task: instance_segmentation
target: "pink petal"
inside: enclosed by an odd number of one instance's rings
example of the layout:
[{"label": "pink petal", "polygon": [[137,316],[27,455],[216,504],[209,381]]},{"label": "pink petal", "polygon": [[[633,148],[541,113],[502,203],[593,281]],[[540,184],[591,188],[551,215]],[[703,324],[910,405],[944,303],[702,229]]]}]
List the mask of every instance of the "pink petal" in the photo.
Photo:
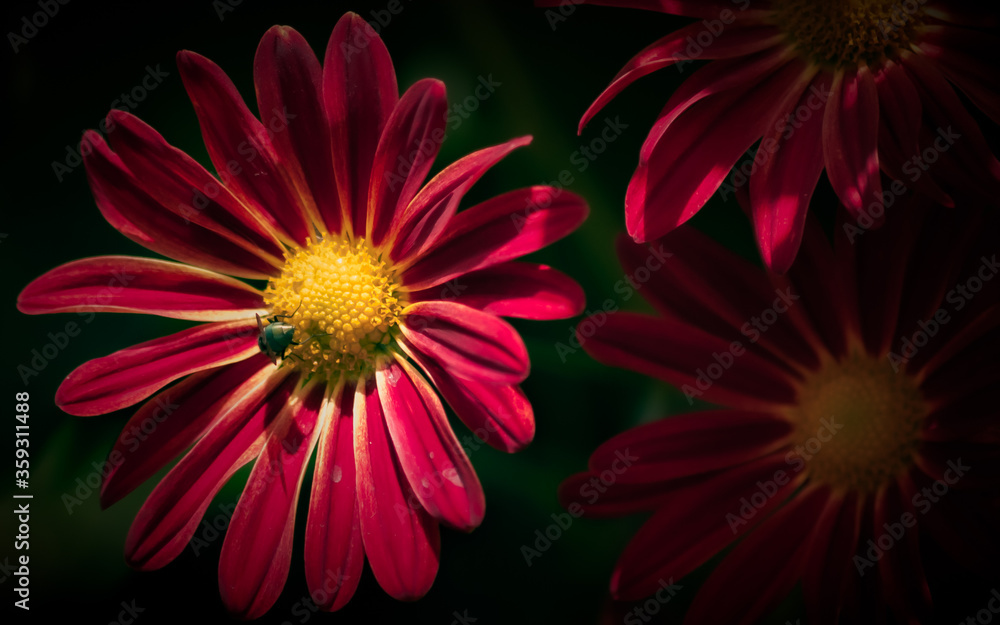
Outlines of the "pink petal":
[{"label": "pink petal", "polygon": [[83,157],[93,195],[100,211],[110,224],[130,239],[151,250],[179,261],[227,274],[248,278],[265,279],[276,273],[276,266],[259,255],[196,223],[165,206],[146,191],[142,182],[125,166],[120,157],[111,151],[99,133],[87,131],[81,144],[88,146]]},{"label": "pink petal", "polygon": [[669,500],[671,504],[661,508],[639,529],[621,555],[611,579],[611,593],[617,599],[635,599],[648,596],[657,590],[661,579],[682,578],[750,529],[756,526],[795,491],[805,478],[804,472],[794,472],[795,466],[785,461],[783,453],[776,453],[677,489]]},{"label": "pink petal", "polygon": [[388,239],[392,244],[391,257],[393,261],[406,261],[419,255],[437,241],[455,214],[464,195],[482,175],[514,149],[529,144],[532,137],[527,136],[514,139],[502,144],[477,151],[462,158],[445,168],[420,190],[409,204],[394,216]]},{"label": "pink petal", "polygon": [[[646,10],[684,16],[704,18],[719,18],[721,13],[727,10],[732,10],[739,7],[731,2],[724,0],[573,0],[573,4],[587,4],[608,6],[618,8],[625,8]],[[566,6],[566,0],[535,0],[535,7],[561,7]],[[764,11],[756,9],[750,9],[738,14],[744,18],[759,17]]]},{"label": "pink petal", "polygon": [[[799,255],[800,259],[790,268],[789,277],[801,292],[807,309],[823,341],[832,355],[842,358],[853,346],[848,343],[853,343],[860,334],[856,256],[857,232],[849,229],[857,221],[838,201],[832,247],[828,236],[814,214],[812,219],[808,218],[805,235],[806,241]],[[815,280],[816,270],[830,277],[826,284],[820,284]]]},{"label": "pink petal", "polygon": [[906,72],[900,64],[887,59],[881,72],[875,77],[879,103],[879,134],[878,141],[879,161],[882,168],[897,181],[905,181],[923,193],[948,206],[954,205],[952,199],[933,182],[932,177],[923,175],[913,178],[912,159],[920,154],[919,139],[923,121],[922,102],[919,94]]},{"label": "pink petal", "polygon": [[124,256],[103,256],[73,261],[53,269],[31,282],[18,296],[18,310],[26,314],[120,312],[141,313],[197,321],[226,321],[245,320],[256,312],[265,312],[262,293],[245,283],[207,270],[161,260]]},{"label": "pink petal", "polygon": [[425,372],[431,381],[462,421],[478,438],[496,448],[509,453],[521,450],[534,438],[535,423],[531,404],[519,387],[512,385],[495,385],[478,381],[458,378],[454,376],[432,359],[423,355],[403,342],[399,345]]},{"label": "pink petal", "polygon": [[857,551],[860,519],[860,509],[857,495],[851,494],[841,498],[831,497],[823,511],[806,558],[806,563],[802,583],[807,610],[811,619],[823,625],[834,625],[838,623],[842,605],[857,570],[852,560]]},{"label": "pink petal", "polygon": [[699,484],[705,481],[705,476],[701,475],[662,482],[619,483],[615,481],[612,488],[606,484],[614,474],[605,474],[604,478],[593,472],[587,471],[572,475],[561,483],[558,491],[560,503],[568,510],[580,509],[590,518],[614,518],[657,510],[663,506],[668,505],[679,490],[693,484]]},{"label": "pink petal", "polygon": [[219,411],[221,416],[218,421],[179,463],[174,467],[152,492],[138,513],[126,539],[125,554],[129,565],[142,570],[154,570],[162,567],[178,556],[195,532],[203,515],[217,492],[238,469],[258,456],[270,433],[269,426],[285,404],[298,382],[298,378],[280,369],[262,380],[253,378],[232,393],[230,401]]},{"label": "pink petal", "polygon": [[[303,37],[295,30],[286,26],[274,26],[266,32],[258,47],[254,62],[254,77],[259,111],[272,126],[270,134],[274,151],[288,174],[306,211],[314,223],[325,224],[326,230],[332,233],[340,233],[342,229],[342,215],[336,182],[333,175],[332,138],[323,100],[323,73],[318,59]],[[289,123],[283,123],[286,116]]]},{"label": "pink petal", "polygon": [[401,211],[406,208],[422,186],[444,139],[444,131],[448,108],[445,87],[439,80],[425,79],[416,83],[405,92],[387,121],[376,151],[368,194],[369,202],[366,231],[374,245],[380,245],[384,240],[392,222]]},{"label": "pink petal", "polygon": [[272,143],[271,134],[286,131],[293,123],[306,121],[286,116],[285,110],[267,110],[262,112],[263,123],[251,113],[228,76],[213,62],[193,52],[181,51],[176,55],[179,71],[198,118],[203,138],[210,157],[221,179],[244,203],[255,208],[286,242],[302,244],[313,234],[307,211],[282,165]]},{"label": "pink petal", "polygon": [[[878,571],[885,588],[886,600],[896,615],[907,623],[929,622],[932,614],[931,597],[921,561],[918,518],[923,515],[918,514],[911,497],[904,496],[897,484],[893,483],[879,491],[875,497],[873,528],[876,541],[887,533],[894,542],[893,548],[887,550],[878,561]],[[900,529],[904,532],[902,536],[893,536]]]},{"label": "pink petal", "polygon": [[[995,574],[996,564],[1000,556],[1000,546],[995,539],[996,528],[1000,522],[1000,511],[989,491],[982,492],[949,490],[946,500],[938,502],[944,505],[926,505],[931,501],[920,492],[926,488],[934,488],[933,481],[925,476],[915,475],[911,472],[906,479],[900,480],[900,487],[911,502],[916,497],[921,506],[920,529],[961,566],[978,573],[986,580]],[[970,514],[969,510],[976,510],[977,514]]]},{"label": "pink petal", "polygon": [[748,76],[743,85],[704,97],[685,110],[660,135],[654,128],[644,146],[639,166],[630,182],[626,197],[626,223],[629,234],[638,241],[647,241],[661,236],[692,217],[720,186],[734,164],[766,130],[768,120],[773,116],[775,101],[795,85],[807,67],[803,61],[790,60],[779,69],[762,76]]},{"label": "pink petal", "polygon": [[496,384],[517,384],[527,377],[530,366],[526,349],[518,333],[511,326],[494,315],[451,302],[435,301],[415,303],[404,309],[400,327],[405,338],[415,349],[431,358],[460,377]]},{"label": "pink petal", "polygon": [[206,228],[277,266],[282,263],[283,250],[265,216],[244,204],[224,185],[187,154],[168,144],[160,134],[133,115],[114,109],[107,115],[107,124],[116,131],[108,133],[109,144],[140,183],[143,189],[166,209],[179,214],[184,219]]},{"label": "pink petal", "polygon": [[338,22],[333,31],[325,53],[323,81],[324,104],[331,127],[334,154],[333,159],[341,205],[345,212],[346,223],[353,224],[354,232],[360,236],[364,229],[368,202],[367,196],[375,153],[384,127],[398,100],[398,89],[391,59],[380,37],[366,21],[355,13],[347,13]]},{"label": "pink petal", "polygon": [[79,416],[90,416],[114,411],[134,404],[148,397],[171,381],[192,373],[243,360],[258,353],[256,320],[243,320],[204,324],[164,337],[145,342],[83,364],[69,374],[56,392],[55,402],[66,412]]},{"label": "pink petal", "polygon": [[922,28],[919,47],[923,54],[937,62],[951,82],[955,83],[974,103],[996,123],[1000,124],[1000,85],[992,64],[988,61],[1000,43],[995,32],[985,32],[944,25],[927,25]]},{"label": "pink petal", "polygon": [[[684,624],[705,623],[726,623],[751,625],[767,614],[792,590],[802,573],[805,551],[802,545],[809,543],[814,526],[830,496],[828,489],[812,488],[798,494],[785,506],[765,521],[734,548],[712,572],[701,587],[685,617]],[[726,593],[726,601],[719,601],[721,593]],[[745,574],[749,570],[754,572],[750,575]]]},{"label": "pink petal", "polygon": [[651,481],[668,481],[729,468],[774,452],[788,445],[794,428],[786,418],[767,412],[710,411],[679,415],[638,426],[614,437],[597,448],[590,457],[588,464],[589,470],[596,474],[609,470],[618,473],[615,485]]},{"label": "pink petal", "polygon": [[358,385],[354,403],[355,434],[354,447],[357,469],[357,485],[359,509],[364,545],[373,573],[382,588],[392,597],[402,600],[415,600],[428,592],[434,580],[439,564],[440,539],[438,523],[422,508],[411,488],[390,441],[378,391],[374,380],[361,380]]},{"label": "pink petal", "polygon": [[449,223],[447,229],[435,245],[422,257],[410,266],[402,266],[404,290],[418,290],[436,286],[463,274],[509,261],[542,248],[572,232],[586,217],[588,209],[583,199],[569,192],[542,186],[538,186],[507,193],[460,212]]},{"label": "pink petal", "polygon": [[304,552],[306,578],[312,600],[323,610],[334,611],[343,607],[353,595],[360,580],[364,563],[364,548],[356,492],[356,471],[353,445],[354,439],[353,404],[355,389],[353,383],[341,383],[330,393],[319,419],[324,429],[320,438],[309,503]]},{"label": "pink petal", "polygon": [[[748,85],[752,85],[765,79],[789,61],[788,49],[784,47],[776,47],[750,55],[716,61],[705,65],[694,71],[690,77],[683,81],[671,95],[643,143],[640,153],[640,163],[648,162],[652,154],[663,135],[679,116],[698,102],[712,95],[719,94],[732,89],[745,90]],[[826,95],[825,87],[821,87],[821,94]]]},{"label": "pink petal", "polygon": [[420,374],[398,353],[395,361],[376,371],[376,381],[389,432],[401,466],[421,506],[435,518],[463,531],[471,531],[481,523],[485,510],[485,496],[477,476],[449,424],[443,408],[434,390]]},{"label": "pink petal", "polygon": [[101,490],[101,507],[105,508],[118,501],[152,476],[201,437],[208,429],[222,417],[222,410],[231,403],[231,397],[238,388],[258,385],[273,373],[273,365],[265,356],[259,355],[235,364],[194,374],[156,395],[146,402],[128,421],[115,443],[108,460],[111,470],[104,479]]},{"label": "pink petal", "polygon": [[[797,288],[768,278],[766,273],[694,228],[685,225],[666,236],[649,244],[637,244],[625,235],[619,235],[616,246],[625,277],[615,288],[628,294],[634,290],[666,316],[677,318],[720,338],[738,340],[743,347],[793,374],[801,368],[813,369],[819,365],[815,335],[805,308],[806,301]],[[782,312],[779,320],[761,331],[752,317],[769,309]]]},{"label": "pink petal", "polygon": [[564,319],[581,313],[585,305],[585,297],[582,288],[571,278],[560,272],[545,265],[517,262],[509,262],[467,274],[437,287],[409,293],[408,298],[411,302],[445,300],[471,307],[494,315],[542,320]]},{"label": "pink petal", "polygon": [[834,78],[831,96],[826,108],[823,123],[823,152],[828,177],[838,196],[849,211],[855,216],[865,212],[878,214],[883,203],[877,144],[879,121],[878,96],[873,76],[868,68],[864,66],[855,71],[838,72]]},{"label": "pink petal", "polygon": [[796,393],[794,382],[787,372],[750,351],[732,350],[732,342],[672,318],[661,319],[629,312],[616,312],[599,322],[588,317],[577,327],[577,339],[588,354],[604,364],[628,369],[662,379],[678,387],[692,402],[696,398],[727,406],[750,410],[772,408],[775,404],[792,403]]},{"label": "pink petal", "polygon": [[[685,65],[693,61],[728,58],[738,56],[745,56],[776,45],[783,39],[782,33],[774,27],[738,21],[716,35],[702,21],[690,24],[658,40],[644,49],[629,61],[615,77],[610,84],[590,106],[579,123],[578,133],[609,102],[627,87],[640,78],[659,69],[676,64],[680,73]],[[711,35],[711,45],[703,47],[697,43],[697,37],[706,33]]]},{"label": "pink petal", "polygon": [[324,424],[318,421],[326,389],[324,383],[312,383],[298,390],[276,419],[270,435],[255,464],[234,512],[221,551],[219,569],[219,581],[222,600],[231,613],[245,619],[259,618],[272,606],[280,594],[287,578],[291,557],[296,504],[306,468]]},{"label": "pink petal", "polygon": [[995,392],[991,387],[987,386],[974,392],[965,394],[960,398],[952,401],[940,402],[926,417],[921,436],[924,440],[940,442],[951,442],[970,438],[996,423],[996,415],[994,402]]},{"label": "pink petal", "polygon": [[[961,327],[956,335],[939,347],[935,354],[919,371],[923,379],[921,387],[923,395],[938,405],[967,395],[985,387],[995,387],[1000,377],[1000,368],[995,366],[997,351],[1000,347],[1000,303],[991,306]],[[953,294],[952,303],[957,300]]]},{"label": "pink petal", "polygon": [[914,53],[905,52],[901,54],[902,62],[920,93],[924,108],[926,127],[930,129],[922,142],[926,149],[933,149],[942,155],[933,167],[944,169],[948,175],[959,175],[970,180],[971,184],[965,185],[955,178],[947,189],[953,195],[958,194],[978,200],[991,200],[1000,187],[1000,163],[993,154],[980,129],[955,92],[938,70],[926,59]]},{"label": "pink petal", "polygon": [[829,80],[828,76],[812,78],[812,71],[808,71],[801,76],[806,84],[789,90],[788,95],[778,107],[779,113],[768,126],[754,159],[759,168],[750,177],[750,190],[756,236],[765,265],[772,270],[782,274],[788,271],[800,247],[811,197],[824,166],[821,150],[824,102],[809,85],[815,88]]}]

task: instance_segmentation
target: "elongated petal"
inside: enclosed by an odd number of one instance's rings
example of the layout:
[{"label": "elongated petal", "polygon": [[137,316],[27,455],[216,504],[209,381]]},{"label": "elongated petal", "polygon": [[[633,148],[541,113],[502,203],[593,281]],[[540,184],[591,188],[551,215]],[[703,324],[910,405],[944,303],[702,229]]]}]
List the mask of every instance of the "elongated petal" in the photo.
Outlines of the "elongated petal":
[{"label": "elongated petal", "polygon": [[925,25],[921,30],[921,39],[918,45],[922,53],[935,61],[943,69],[949,80],[956,84],[974,103],[996,123],[1000,124],[1000,83],[989,59],[999,42],[994,31],[979,31],[947,25]]},{"label": "elongated petal", "polygon": [[777,403],[791,403],[795,397],[795,388],[786,372],[751,352],[737,350],[739,355],[733,353],[731,342],[674,319],[660,319],[634,313],[618,312],[608,316],[601,324],[585,319],[577,329],[577,337],[586,352],[602,363],[633,370],[665,380],[679,387],[692,402],[695,397],[716,403],[750,409],[768,408]]},{"label": "elongated petal", "polygon": [[340,383],[332,390],[326,401],[321,419],[324,429],[320,439],[313,479],[306,527],[304,556],[306,578],[312,600],[323,610],[334,611],[344,606],[353,595],[360,580],[365,557],[356,491],[356,472],[354,450],[354,427],[353,406],[355,388],[353,383]]},{"label": "elongated petal", "polygon": [[[821,148],[824,102],[818,98],[815,92],[807,88],[799,89],[797,85],[779,105],[779,113],[766,130],[754,160],[759,169],[751,176],[750,189],[755,229],[758,243],[765,265],[777,273],[785,273],[790,267],[801,244],[811,198],[824,166]],[[815,84],[808,70],[801,77],[813,86],[830,82],[828,77],[817,77]]]},{"label": "elongated petal", "polygon": [[827,174],[833,187],[844,206],[855,216],[865,211],[880,214],[869,207],[882,207],[880,170],[877,146],[879,122],[878,96],[873,76],[867,67],[862,67],[855,71],[844,71],[835,75],[831,97],[826,109],[823,122],[823,152]]},{"label": "elongated petal", "polygon": [[923,117],[921,97],[902,65],[887,59],[882,69],[875,77],[879,103],[879,134],[878,139],[879,163],[883,170],[896,180],[905,182],[944,205],[953,207],[953,200],[933,180],[933,176],[925,175],[913,176],[914,158],[920,158],[919,140]]},{"label": "elongated petal", "polygon": [[[712,572],[696,596],[685,618],[685,624],[706,623],[727,623],[750,625],[757,622],[777,605],[791,590],[801,576],[806,549],[802,547],[809,539],[829,497],[829,491],[823,488],[811,488],[797,495],[785,506],[764,522],[735,547]],[[719,601],[720,592],[728,592],[727,601]],[[753,567],[754,575],[745,575],[749,567]]]},{"label": "elongated petal", "polygon": [[25,314],[118,312],[141,313],[197,321],[230,321],[246,319],[257,313],[265,313],[262,294],[244,282],[188,265],[153,259],[124,256],[103,256],[72,261],[49,271],[30,283],[18,296],[18,309]]},{"label": "elongated petal", "polygon": [[89,416],[106,413],[132,405],[148,397],[171,381],[192,373],[243,360],[258,353],[256,320],[209,323],[124,349],[107,356],[89,361],[71,372],[59,387],[54,400],[65,411],[78,416]]},{"label": "elongated petal", "polygon": [[705,479],[705,474],[663,482],[614,483],[613,487],[608,487],[604,480],[610,481],[615,473],[605,473],[603,480],[601,475],[588,471],[572,475],[561,483],[559,489],[559,499],[564,508],[572,509],[577,506],[590,518],[602,518],[619,517],[637,513],[654,511],[669,503],[679,490],[689,485],[702,483]]},{"label": "elongated petal", "polygon": [[650,481],[667,481],[732,467],[774,452],[788,444],[793,427],[785,418],[773,414],[733,411],[713,411],[680,415],[636,427],[614,437],[597,448],[588,461],[589,470],[597,475],[610,469],[617,474],[616,485]]},{"label": "elongated petal", "polygon": [[461,276],[445,284],[409,294],[409,300],[414,302],[440,300],[450,301],[496,315],[541,320],[562,319],[576,315],[584,310],[585,298],[582,288],[571,278],[549,266],[519,262],[508,262]]},{"label": "elongated petal", "polygon": [[409,481],[410,486],[423,508],[435,518],[463,531],[471,531],[481,523],[485,510],[485,497],[476,473],[451,429],[443,408],[434,390],[420,374],[398,354],[395,361],[376,371],[376,380],[389,432],[401,466]]},{"label": "elongated petal", "polygon": [[295,30],[286,26],[274,26],[265,33],[258,47],[254,61],[254,76],[259,112],[272,125],[269,129],[274,150],[287,172],[307,213],[315,224],[324,224],[328,232],[341,233],[342,215],[333,169],[331,132],[323,103],[322,69],[316,56],[303,37]]},{"label": "elongated petal", "polygon": [[894,526],[903,527],[904,535],[898,538],[889,533],[894,540],[894,548],[887,550],[878,561],[878,570],[886,591],[886,601],[897,615],[907,622],[928,622],[932,614],[930,593],[921,561],[919,542],[919,525],[912,525],[905,521],[919,516],[910,497],[904,497],[898,485],[894,483],[882,488],[875,498],[873,531],[878,540],[885,534],[895,530]]},{"label": "elongated petal", "polygon": [[[580,122],[578,132],[611,100],[638,79],[656,70],[676,64],[680,72],[687,63],[694,61],[725,58],[747,55],[773,46],[781,41],[782,35],[775,27],[738,22],[724,29],[716,37],[703,22],[696,22],[671,33],[648,46],[628,62],[584,114]],[[703,47],[690,43],[706,32],[712,36],[711,46]]]},{"label": "elongated petal", "polygon": [[801,60],[791,60],[779,69],[760,77],[750,76],[743,85],[708,96],[694,103],[682,113],[658,136],[652,132],[643,149],[643,157],[630,183],[626,196],[626,223],[628,232],[636,241],[647,241],[662,235],[691,218],[720,186],[734,164],[765,131],[767,122],[772,116],[775,100],[797,83],[807,66]]},{"label": "elongated petal", "polygon": [[195,374],[152,397],[128,421],[109,455],[109,464],[112,468],[103,481],[101,491],[101,506],[105,508],[116,502],[152,476],[202,436],[223,415],[222,410],[231,403],[231,398],[237,391],[258,385],[273,372],[273,364],[261,354],[238,363]]},{"label": "elongated petal", "polygon": [[824,510],[806,560],[802,583],[808,613],[813,620],[822,625],[836,625],[847,592],[857,571],[852,560],[857,551],[860,519],[860,509],[857,494],[848,494],[841,499],[830,497]]},{"label": "elongated petal", "polygon": [[364,546],[374,575],[383,589],[392,597],[402,600],[414,600],[424,595],[431,587],[439,566],[440,537],[438,523],[423,509],[412,490],[391,443],[375,380],[363,380],[359,383],[354,402],[355,433],[354,446],[357,469],[358,502]]},{"label": "elongated petal", "polygon": [[230,612],[244,619],[258,618],[270,608],[283,590],[290,566],[296,505],[304,473],[323,426],[318,422],[326,389],[324,384],[314,383],[296,392],[279,415],[254,467],[234,512],[222,548],[219,567],[219,581],[222,600]]},{"label": "elongated petal", "polygon": [[121,158],[110,150],[101,135],[93,131],[87,131],[82,142],[90,147],[83,157],[93,195],[100,211],[110,224],[130,239],[151,250],[176,260],[222,273],[249,278],[268,278],[276,272],[275,265],[224,237],[198,224],[161,203],[146,191],[142,182],[126,167]]},{"label": "elongated petal", "polygon": [[[900,57],[904,66],[921,96],[928,131],[921,143],[925,150],[934,149],[941,157],[930,172],[935,175],[935,180],[953,196],[971,197],[978,200],[994,197],[1000,186],[1000,163],[992,152],[976,122],[942,74],[932,63],[920,55],[905,51]],[[944,176],[939,177],[939,169],[944,169],[952,178],[946,186]],[[969,184],[962,184],[967,177]]]},{"label": "elongated petal", "polygon": [[387,121],[376,151],[368,194],[369,200],[366,231],[374,245],[381,245],[395,216],[409,204],[423,184],[444,139],[444,129],[447,116],[447,100],[444,83],[433,79],[424,79],[416,83],[405,92]]},{"label": "elongated petal", "polygon": [[279,370],[273,375],[249,381],[232,394],[231,400],[220,412],[221,418],[156,487],[136,516],[126,539],[125,555],[129,565],[142,570],[152,570],[162,567],[179,555],[197,528],[202,516],[217,492],[235,471],[257,457],[269,436],[269,426],[285,404],[297,383],[297,378]]},{"label": "elongated petal", "polygon": [[[623,234],[617,240],[618,255],[626,275],[621,287],[635,289],[658,310],[668,316],[677,318],[720,338],[738,341],[740,345],[794,374],[798,363],[804,368],[813,368],[819,364],[818,356],[810,344],[815,342],[804,308],[804,300],[796,287],[776,284],[755,266],[694,228],[685,225],[670,234],[647,245],[636,243]],[[753,316],[768,309],[780,312],[781,317],[763,333],[754,324]]]},{"label": "elongated petal", "polygon": [[516,148],[529,144],[532,138],[528,136],[514,139],[502,144],[477,151],[462,158],[445,168],[421,189],[405,209],[395,215],[391,225],[389,240],[392,244],[391,257],[394,261],[405,261],[420,254],[437,241],[455,214],[464,195],[485,172]]},{"label": "elongated petal", "polygon": [[283,249],[265,218],[253,209],[244,204],[224,185],[187,154],[167,143],[159,133],[133,115],[113,108],[107,117],[107,125],[115,130],[108,134],[109,145],[141,183],[144,190],[168,210],[178,213],[181,217],[215,232],[250,252],[256,253],[278,267],[282,263]]},{"label": "elongated petal", "polygon": [[216,64],[202,56],[189,51],[180,51],[177,56],[178,69],[197,115],[207,150],[216,170],[225,183],[245,204],[254,208],[285,241],[301,244],[312,234],[306,210],[283,169],[269,133],[284,132],[289,125],[301,121],[287,116],[284,110],[263,111],[263,123],[251,113],[230,79]]},{"label": "elongated petal", "polygon": [[611,593],[617,599],[638,599],[652,594],[659,586],[659,580],[671,577],[678,579],[702,564],[749,529],[756,526],[793,493],[804,479],[804,472],[795,472],[780,452],[694,483],[687,483],[675,490],[671,498],[672,504],[661,508],[640,528],[623,552],[612,575]]},{"label": "elongated petal", "polygon": [[[708,64],[694,71],[691,76],[684,80],[671,95],[643,143],[640,153],[640,162],[648,162],[661,137],[679,116],[698,102],[710,96],[734,89],[744,90],[747,86],[764,80],[776,70],[787,63],[790,57],[787,49],[782,46],[745,56],[719,60]],[[822,92],[825,95],[829,85],[825,85]]]},{"label": "elongated petal", "polygon": [[411,358],[416,361],[465,425],[480,439],[498,449],[512,453],[524,448],[534,438],[535,426],[532,406],[519,387],[512,385],[496,385],[473,380],[457,378],[431,358],[425,356],[402,340],[399,344]]},{"label": "elongated petal", "polygon": [[461,377],[496,384],[512,384],[521,382],[527,377],[530,366],[526,349],[518,333],[510,325],[493,315],[451,302],[435,301],[412,304],[404,310],[400,327],[406,340],[415,348]]},{"label": "elongated petal", "polygon": [[[718,18],[722,12],[728,10],[733,11],[735,4],[723,0],[574,0],[574,4],[587,4],[608,6],[618,8],[626,8],[646,10],[684,16],[704,18]],[[565,0],[535,0],[535,6],[543,7],[550,6],[565,6]],[[747,19],[759,17],[763,11],[759,9],[750,9],[741,15]]]},{"label": "elongated petal", "polygon": [[418,290],[436,286],[465,273],[506,262],[542,248],[572,232],[586,217],[588,209],[583,199],[569,192],[542,186],[538,186],[506,193],[457,214],[438,243],[413,265],[403,270],[404,289]]},{"label": "elongated petal", "polygon": [[367,196],[374,157],[384,126],[398,100],[398,89],[391,59],[380,37],[366,21],[355,13],[347,13],[338,22],[333,31],[326,50],[323,68],[323,93],[325,109],[330,123],[334,154],[332,158],[346,223],[353,224],[354,232],[360,236],[366,225]]},{"label": "elongated petal", "polygon": [[[834,237],[835,243],[832,247],[826,234],[814,212],[812,219],[807,217],[803,244],[795,262],[786,276],[801,299],[799,303],[810,321],[819,340],[812,343],[822,345],[832,355],[839,358],[847,352],[849,337],[859,336],[860,331],[857,300],[857,289],[854,277],[847,267],[854,252],[851,237],[844,226],[853,220],[841,206],[838,212],[836,231]],[[822,282],[815,279],[815,275],[825,275]]]}]

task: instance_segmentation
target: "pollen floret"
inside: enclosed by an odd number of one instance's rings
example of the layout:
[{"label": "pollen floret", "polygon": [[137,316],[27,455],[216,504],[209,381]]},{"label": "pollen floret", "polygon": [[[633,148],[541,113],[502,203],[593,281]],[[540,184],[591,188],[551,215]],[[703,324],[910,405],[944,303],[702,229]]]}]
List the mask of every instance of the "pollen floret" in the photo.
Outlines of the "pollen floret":
[{"label": "pollen floret", "polygon": [[886,358],[877,359],[858,351],[841,361],[828,361],[816,372],[807,378],[800,388],[796,405],[786,412],[796,426],[794,448],[806,462],[810,479],[827,484],[836,489],[873,493],[912,466],[919,446],[921,428],[929,409],[914,378],[903,371],[895,372]]},{"label": "pollen floret", "polygon": [[376,353],[390,343],[389,329],[396,324],[403,306],[398,296],[399,285],[391,267],[364,239],[354,240],[333,236],[287,252],[281,276],[270,281],[264,293],[265,302],[278,320],[295,326],[294,341],[299,345],[292,345],[286,353],[285,365],[298,367],[310,372],[335,376],[342,372],[360,373],[365,367],[373,365]]},{"label": "pollen floret", "polygon": [[815,62],[836,67],[857,65],[863,61],[872,65],[897,50],[908,48],[915,35],[915,31],[924,20],[924,2],[917,0],[836,0],[828,2],[818,2],[814,0],[781,0],[774,5],[773,23],[786,33],[789,40],[803,56]]}]

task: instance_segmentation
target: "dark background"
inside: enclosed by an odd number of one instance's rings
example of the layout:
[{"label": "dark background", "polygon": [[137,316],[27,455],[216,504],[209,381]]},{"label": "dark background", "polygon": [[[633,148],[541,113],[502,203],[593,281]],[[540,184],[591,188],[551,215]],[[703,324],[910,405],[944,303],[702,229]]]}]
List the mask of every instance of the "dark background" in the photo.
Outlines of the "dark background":
[{"label": "dark background", "polygon": [[[26,386],[31,395],[31,615],[14,610],[16,618],[66,617],[77,623],[116,623],[124,601],[142,608],[138,623],[228,620],[216,588],[221,535],[195,554],[191,547],[164,569],[143,574],[128,569],[121,554],[128,526],[158,477],[104,512],[94,494],[69,510],[64,502],[104,459],[132,410],[84,419],[62,413],[51,399],[62,378],[84,361],[187,327],[186,322],[131,315],[100,315],[89,324],[74,314],[30,317],[15,312],[16,294],[32,279],[55,266],[80,257],[110,254],[153,255],[120,235],[102,219],[92,199],[81,165],[58,180],[51,163],[64,162],[86,128],[95,128],[118,96],[140,84],[150,65],[170,73],[132,112],[210,168],[194,114],[175,67],[174,54],[183,48],[199,52],[222,66],[255,110],[251,66],[258,41],[270,25],[286,24],[299,30],[322,58],[331,30],[344,11],[354,10],[370,21],[386,17],[390,0],[315,3],[244,0],[235,6],[222,1],[151,3],[71,0],[16,52],[4,41],[3,213],[0,252],[7,279],[3,295],[4,401],[26,388],[16,370],[71,320],[83,328]],[[476,149],[530,133],[536,140],[498,165],[474,188],[464,206],[517,187],[573,178],[568,188],[589,200],[591,218],[573,235],[532,257],[571,274],[585,287],[591,311],[610,297],[627,309],[643,309],[638,297],[622,303],[612,287],[623,277],[613,251],[614,238],[624,229],[623,196],[646,131],[682,75],[670,69],[646,78],[620,96],[577,138],[576,125],[582,113],[631,55],[686,20],[642,12],[581,7],[552,28],[543,11],[526,3],[398,0],[402,10],[379,28],[393,58],[401,90],[424,76],[444,79],[453,104],[473,94],[480,76],[502,84],[459,124],[451,124],[434,171]],[[301,498],[291,571],[282,596],[260,623],[416,621],[448,625],[465,613],[477,623],[592,623],[606,603],[608,579],[616,557],[642,519],[578,520],[529,567],[520,552],[562,511],[555,494],[560,480],[585,467],[587,456],[600,442],[641,422],[692,409],[676,390],[637,375],[600,366],[580,350],[561,360],[554,344],[565,343],[576,320],[515,323],[531,351],[533,370],[524,387],[536,409],[537,435],[530,448],[512,457],[484,446],[470,456],[487,493],[488,511],[483,525],[471,534],[442,531],[442,562],[435,585],[419,603],[401,603],[386,596],[367,569],[354,599],[337,615],[308,613],[301,551],[308,487]],[[932,548],[927,566],[943,622],[958,622],[985,605],[990,587],[942,566]],[[695,219],[693,223],[756,262],[751,229],[734,202],[716,198]],[[584,170],[575,152],[598,136],[607,115],[629,126]],[[684,589],[658,616],[677,623],[711,565],[686,579]],[[221,492],[205,517],[210,520],[237,501],[250,467],[246,467]],[[40,11],[36,2],[13,2],[6,5],[2,32],[21,31],[23,18]],[[14,563],[12,515],[0,511],[0,565]],[[803,617],[797,590],[767,622],[783,623]],[[0,589],[5,614],[15,599],[12,575],[4,569]],[[12,421],[2,427],[3,450],[12,450]],[[3,500],[12,494],[5,476]]]}]

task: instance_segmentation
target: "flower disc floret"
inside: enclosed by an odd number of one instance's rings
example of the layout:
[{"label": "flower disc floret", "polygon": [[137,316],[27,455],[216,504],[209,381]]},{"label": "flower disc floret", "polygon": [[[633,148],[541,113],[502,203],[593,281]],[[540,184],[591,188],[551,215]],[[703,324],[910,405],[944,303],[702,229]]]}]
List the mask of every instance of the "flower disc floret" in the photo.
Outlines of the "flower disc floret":
[{"label": "flower disc floret", "polygon": [[840,361],[831,361],[807,379],[800,388],[797,403],[787,414],[796,426],[795,448],[807,462],[810,478],[842,490],[873,493],[913,467],[920,442],[920,431],[929,409],[914,378],[904,372],[894,372],[886,359],[877,359],[861,353],[855,353]]},{"label": "flower disc floret", "polygon": [[812,0],[783,0],[775,5],[773,20],[784,32],[801,55],[813,61],[837,67],[856,66],[863,62],[873,64],[887,56],[893,56],[893,50],[907,49],[915,38],[915,29],[923,22],[924,2],[920,0],[837,0],[830,2],[816,2]]},{"label": "flower disc floret", "polygon": [[390,329],[397,324],[402,307],[399,297],[399,285],[391,265],[363,239],[353,240],[346,237],[330,237],[288,251],[280,276],[269,281],[264,298],[272,313],[271,319],[290,324],[295,328],[294,339],[285,356],[285,364],[297,367],[308,373],[332,377],[344,372],[358,374],[374,365],[376,354],[391,341]]}]

